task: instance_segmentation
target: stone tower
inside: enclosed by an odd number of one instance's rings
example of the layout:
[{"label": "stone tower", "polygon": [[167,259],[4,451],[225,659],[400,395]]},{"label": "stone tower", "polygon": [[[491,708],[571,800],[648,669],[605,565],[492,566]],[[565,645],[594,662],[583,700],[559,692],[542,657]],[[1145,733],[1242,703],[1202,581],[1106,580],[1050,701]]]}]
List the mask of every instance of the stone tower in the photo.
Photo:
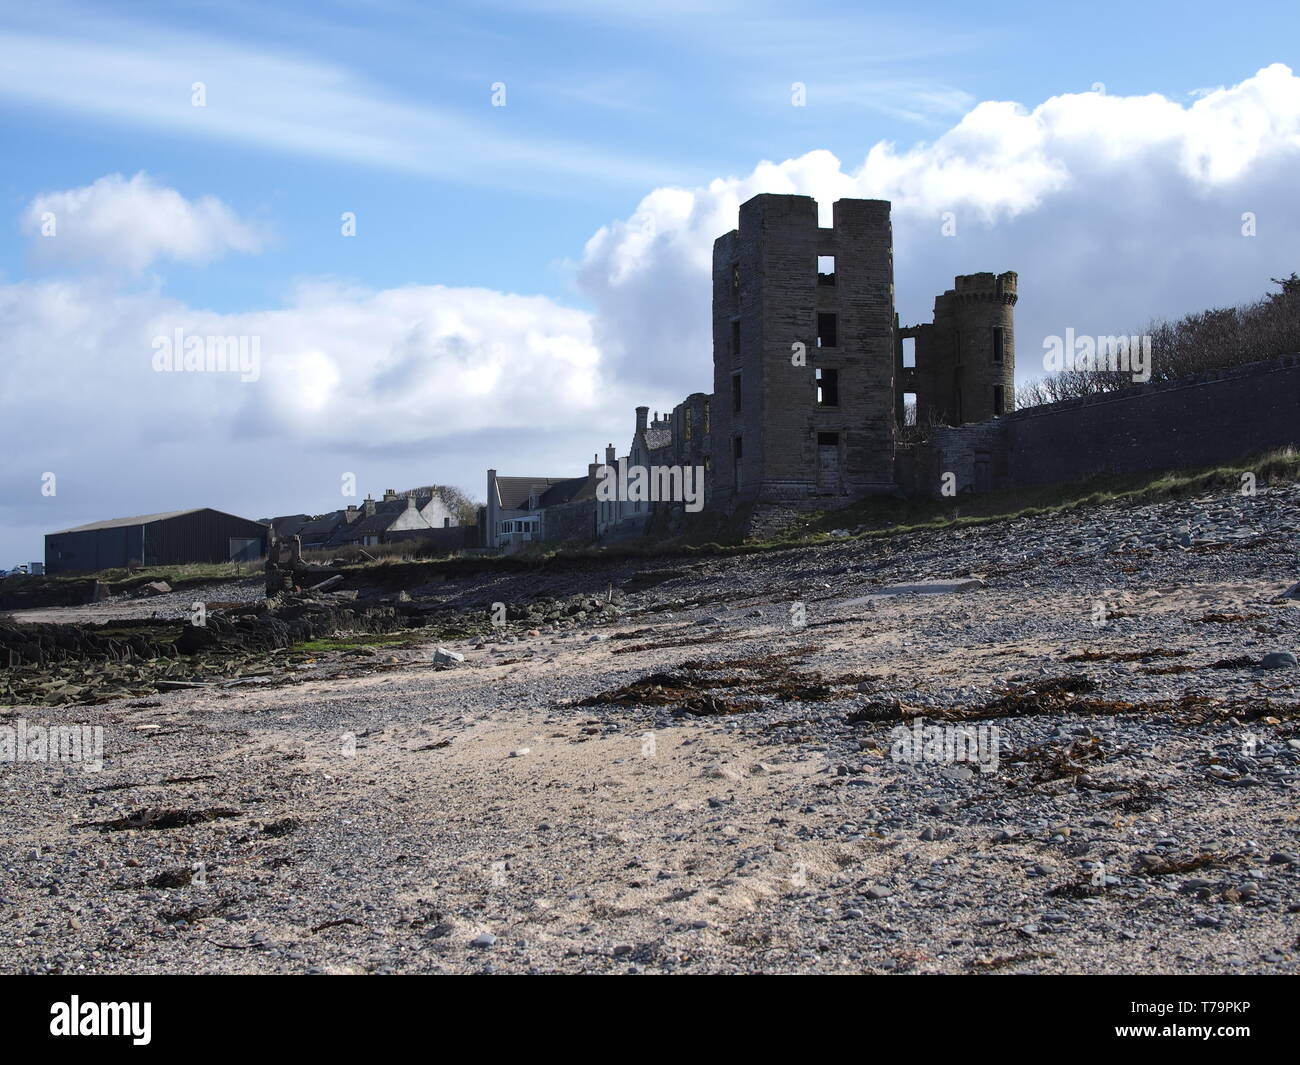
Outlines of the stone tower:
[{"label": "stone tower", "polygon": [[[984,273],[956,276],[954,288],[936,297],[933,324],[898,330],[898,417],[901,425],[905,394],[916,395],[917,421],[955,425],[983,421],[1014,409],[1014,309],[1017,299],[1017,274],[1011,271],[1000,274]],[[915,366],[909,366],[904,360],[904,340],[915,337]]]},{"label": "stone tower", "polygon": [[847,199],[834,203],[832,228],[819,228],[816,200],[806,196],[762,194],[741,205],[739,228],[715,240],[713,260],[714,401],[712,407],[712,488],[717,502],[729,510],[739,503],[813,500],[894,491],[895,393],[894,297],[890,205],[887,201]]}]

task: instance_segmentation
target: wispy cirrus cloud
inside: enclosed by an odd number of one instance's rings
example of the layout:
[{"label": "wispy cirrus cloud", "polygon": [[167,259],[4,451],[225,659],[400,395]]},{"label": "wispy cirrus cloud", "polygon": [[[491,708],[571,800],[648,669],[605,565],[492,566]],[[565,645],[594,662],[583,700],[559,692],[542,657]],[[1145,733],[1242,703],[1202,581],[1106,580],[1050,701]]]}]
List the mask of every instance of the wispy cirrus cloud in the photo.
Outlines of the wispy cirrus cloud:
[{"label": "wispy cirrus cloud", "polygon": [[[411,100],[338,63],[242,45],[236,41],[95,15],[60,23],[56,30],[42,23],[13,23],[0,30],[0,99],[107,119],[128,126],[165,130],[185,136],[245,143],[274,151],[481,185],[547,190],[537,179],[599,174],[607,181],[637,186],[672,179],[674,168],[649,159],[611,152],[581,141],[536,134],[509,109],[490,106],[490,79],[483,80],[480,108]],[[203,83],[203,106],[195,106],[192,85]]]}]

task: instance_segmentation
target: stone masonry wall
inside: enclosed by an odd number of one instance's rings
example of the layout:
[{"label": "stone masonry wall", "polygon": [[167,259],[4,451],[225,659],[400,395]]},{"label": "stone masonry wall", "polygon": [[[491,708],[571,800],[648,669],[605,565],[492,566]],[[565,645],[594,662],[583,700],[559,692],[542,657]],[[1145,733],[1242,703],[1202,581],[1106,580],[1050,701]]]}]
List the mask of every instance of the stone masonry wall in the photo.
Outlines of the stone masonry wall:
[{"label": "stone masonry wall", "polygon": [[1169,469],[1208,466],[1300,442],[1300,354],[1217,371],[1175,382],[1146,384],[1126,390],[1017,411],[1003,419],[1011,472],[1016,484],[1027,485],[1076,480],[1100,474],[1158,473]]}]

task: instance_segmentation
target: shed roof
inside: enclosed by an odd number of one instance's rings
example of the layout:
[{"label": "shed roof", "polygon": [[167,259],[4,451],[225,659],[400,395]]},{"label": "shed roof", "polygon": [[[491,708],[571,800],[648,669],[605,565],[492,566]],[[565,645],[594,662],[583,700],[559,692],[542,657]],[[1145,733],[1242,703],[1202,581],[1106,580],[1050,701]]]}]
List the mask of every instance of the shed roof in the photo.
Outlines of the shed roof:
[{"label": "shed roof", "polygon": [[105,520],[61,530],[51,535],[59,535],[65,533],[75,533],[114,528],[139,526],[206,511],[243,521],[251,521],[251,519],[245,519],[209,508],[190,508],[181,510]]}]

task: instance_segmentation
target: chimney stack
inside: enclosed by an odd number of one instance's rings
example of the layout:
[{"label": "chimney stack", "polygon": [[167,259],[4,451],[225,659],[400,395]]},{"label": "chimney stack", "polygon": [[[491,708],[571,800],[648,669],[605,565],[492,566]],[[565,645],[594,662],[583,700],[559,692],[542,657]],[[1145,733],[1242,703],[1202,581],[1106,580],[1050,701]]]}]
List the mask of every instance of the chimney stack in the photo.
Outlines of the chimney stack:
[{"label": "chimney stack", "polygon": [[611,466],[617,465],[616,450],[612,444],[612,443],[607,445],[606,452],[606,465]]},{"label": "chimney stack", "polygon": [[650,409],[646,406],[638,406],[636,409],[636,429],[638,433],[644,432],[647,427],[647,420]]}]

